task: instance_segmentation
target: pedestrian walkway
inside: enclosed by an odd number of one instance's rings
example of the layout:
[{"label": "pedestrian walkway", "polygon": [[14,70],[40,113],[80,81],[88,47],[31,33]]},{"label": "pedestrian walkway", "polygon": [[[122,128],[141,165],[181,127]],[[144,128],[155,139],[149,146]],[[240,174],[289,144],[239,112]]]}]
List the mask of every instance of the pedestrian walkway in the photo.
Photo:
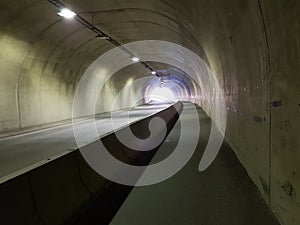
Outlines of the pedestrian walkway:
[{"label": "pedestrian walkway", "polygon": [[[203,172],[198,172],[198,166],[209,136],[211,120],[199,106],[197,109],[201,125],[201,133],[197,149],[192,158],[183,169],[174,176],[167,180],[158,184],[142,187],[135,187],[130,194],[112,221],[110,225],[280,225],[262,198],[254,185],[228,145],[224,143],[217,158],[209,168]],[[176,145],[180,134],[180,122],[177,123],[152,161],[155,162],[165,158]],[[184,103],[185,109],[180,119],[190,119],[192,113],[187,109],[190,103]],[[193,132],[192,127],[190,132]]]}]

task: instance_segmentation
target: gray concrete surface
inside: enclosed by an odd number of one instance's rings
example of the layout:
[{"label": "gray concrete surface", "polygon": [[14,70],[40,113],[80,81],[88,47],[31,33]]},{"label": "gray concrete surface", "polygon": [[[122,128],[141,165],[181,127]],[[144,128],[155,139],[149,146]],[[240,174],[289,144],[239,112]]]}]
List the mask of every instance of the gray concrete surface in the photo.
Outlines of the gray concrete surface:
[{"label": "gray concrete surface", "polygon": [[[174,176],[167,180],[158,184],[144,187],[135,187],[126,200],[110,224],[111,225],[165,225],[167,224],[178,225],[279,225],[279,223],[266,204],[260,195],[257,189],[236,157],[228,144],[224,143],[216,160],[208,170],[200,173],[198,170],[198,165],[209,137],[211,121],[202,109],[198,107],[198,111],[201,125],[201,133],[196,152],[184,168]],[[177,144],[181,131],[180,122],[178,122],[156,154],[151,163],[159,161],[167,157]],[[179,120],[190,120],[193,116],[189,103],[185,103],[185,108]],[[196,128],[191,128],[188,132],[193,132]]]},{"label": "gray concrete surface", "polygon": [[[0,183],[4,182],[16,176],[49,162],[78,148],[74,136],[72,123],[37,131],[8,137],[0,139]],[[114,112],[114,127],[112,126],[111,119],[111,113],[106,113],[98,116],[95,121],[99,137],[111,132],[128,124],[139,120],[149,116],[168,107],[169,105],[147,105],[137,107],[128,111]],[[92,120],[79,121],[76,127],[80,130],[80,135],[81,141],[87,144],[94,141],[91,137],[92,127],[94,123]]]}]

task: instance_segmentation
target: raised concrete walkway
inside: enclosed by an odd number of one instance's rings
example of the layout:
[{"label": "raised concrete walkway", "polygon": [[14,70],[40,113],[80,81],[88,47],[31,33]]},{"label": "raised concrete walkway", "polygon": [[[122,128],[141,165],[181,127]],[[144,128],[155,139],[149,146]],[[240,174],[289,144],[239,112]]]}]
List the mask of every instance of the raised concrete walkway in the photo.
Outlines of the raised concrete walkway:
[{"label": "raised concrete walkway", "polygon": [[[211,122],[207,115],[198,107],[197,111],[200,119],[201,127],[201,133],[197,149],[192,158],[183,169],[171,178],[158,184],[144,187],[135,187],[126,200],[112,221],[110,225],[280,225],[259,194],[258,191],[237,159],[228,145],[224,143],[218,156],[211,166],[206,171],[199,173],[198,166],[209,136]],[[152,161],[155,162],[165,158],[176,145],[180,134],[180,124],[178,121]],[[190,104],[185,103],[185,107],[180,119],[191,120],[192,115],[189,109]],[[189,132],[194,132],[192,126]]]}]

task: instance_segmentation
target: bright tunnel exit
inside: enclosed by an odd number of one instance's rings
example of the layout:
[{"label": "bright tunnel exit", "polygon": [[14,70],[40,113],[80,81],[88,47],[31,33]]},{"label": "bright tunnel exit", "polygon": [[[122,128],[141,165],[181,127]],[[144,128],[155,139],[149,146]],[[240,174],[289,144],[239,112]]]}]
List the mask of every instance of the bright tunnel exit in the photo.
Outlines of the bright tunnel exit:
[{"label": "bright tunnel exit", "polygon": [[150,92],[149,97],[149,102],[152,103],[161,103],[176,102],[176,98],[172,90],[167,87],[156,87]]},{"label": "bright tunnel exit", "polygon": [[[187,75],[180,71],[178,72],[176,69],[177,74],[172,74],[156,77],[151,78],[143,91],[144,103],[149,104],[158,104],[173,103],[179,101],[189,101],[191,96],[196,94],[195,89],[194,91],[195,85],[194,87],[193,82]],[[169,71],[160,70],[160,72],[165,74]],[[171,69],[170,70],[172,73]]]}]

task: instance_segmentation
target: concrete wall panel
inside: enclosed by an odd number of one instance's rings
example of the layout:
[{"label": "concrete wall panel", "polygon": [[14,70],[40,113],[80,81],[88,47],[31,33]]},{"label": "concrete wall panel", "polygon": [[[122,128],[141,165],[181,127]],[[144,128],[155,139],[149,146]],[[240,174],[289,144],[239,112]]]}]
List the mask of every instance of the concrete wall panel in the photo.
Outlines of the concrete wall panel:
[{"label": "concrete wall panel", "polygon": [[35,209],[35,204],[34,206],[35,201],[32,194],[30,183],[30,179],[28,174],[25,174],[1,185],[0,186],[0,193],[1,199],[0,203],[1,211],[1,224],[10,225],[22,224],[27,225],[43,225],[42,221],[39,219]]},{"label": "concrete wall panel", "polygon": [[30,172],[32,190],[35,200],[37,212],[45,225],[61,224],[65,224],[71,220],[76,214],[79,214],[81,208],[85,206],[90,200],[91,196],[81,180],[78,164],[76,151],[75,152]]}]

